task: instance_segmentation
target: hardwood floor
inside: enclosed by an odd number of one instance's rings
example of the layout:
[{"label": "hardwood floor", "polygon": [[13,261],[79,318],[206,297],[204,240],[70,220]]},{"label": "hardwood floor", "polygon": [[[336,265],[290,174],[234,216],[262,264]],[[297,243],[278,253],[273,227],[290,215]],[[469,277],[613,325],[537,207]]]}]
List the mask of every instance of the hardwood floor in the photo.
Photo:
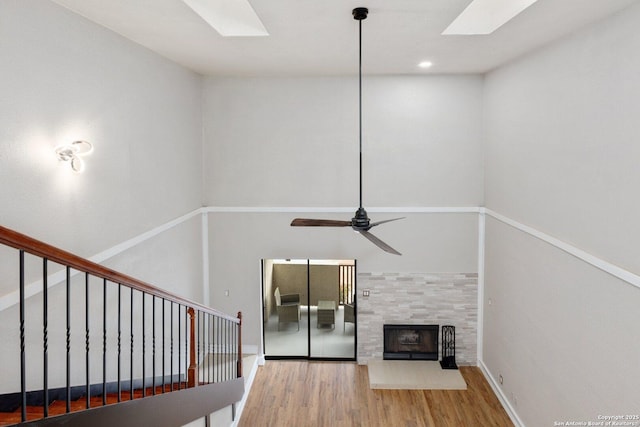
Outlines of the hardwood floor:
[{"label": "hardwood floor", "polygon": [[368,426],[393,427],[397,426],[416,427],[464,427],[486,426],[498,427],[514,426],[478,367],[461,367],[461,372],[468,386],[468,390],[373,390],[369,388],[367,367],[353,363],[290,361],[267,361],[265,366],[259,367],[239,423],[239,427],[278,426],[328,426],[335,427]]}]

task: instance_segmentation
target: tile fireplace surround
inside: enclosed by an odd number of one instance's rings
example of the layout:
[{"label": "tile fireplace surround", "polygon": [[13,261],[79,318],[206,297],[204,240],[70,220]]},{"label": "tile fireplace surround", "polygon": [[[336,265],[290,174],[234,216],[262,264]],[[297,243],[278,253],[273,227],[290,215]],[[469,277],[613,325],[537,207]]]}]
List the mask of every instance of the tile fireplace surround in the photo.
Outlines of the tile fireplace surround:
[{"label": "tile fireplace surround", "polygon": [[[458,365],[477,365],[477,320],[478,316],[477,297],[477,287],[478,277],[477,273],[359,273],[357,277],[358,294],[357,299],[358,333],[358,363],[364,364],[373,359],[383,360],[383,324],[426,324],[451,325],[456,326],[456,361]],[[362,290],[370,290],[370,297],[363,297]],[[441,334],[438,339],[441,348]]]}]

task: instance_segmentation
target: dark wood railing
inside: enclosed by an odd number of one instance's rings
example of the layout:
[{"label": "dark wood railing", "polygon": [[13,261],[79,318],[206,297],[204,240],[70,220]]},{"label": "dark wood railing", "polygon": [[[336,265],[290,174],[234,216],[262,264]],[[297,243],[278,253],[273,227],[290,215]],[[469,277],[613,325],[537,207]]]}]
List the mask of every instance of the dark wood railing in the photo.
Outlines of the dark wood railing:
[{"label": "dark wood railing", "polygon": [[[18,273],[7,274],[17,276],[19,291],[19,373],[20,390],[17,394],[22,423],[33,417],[27,415],[28,398],[35,393],[42,402],[42,411],[38,417],[48,418],[50,401],[65,398],[67,413],[72,411],[71,401],[84,397],[84,408],[108,404],[107,394],[116,394],[117,402],[135,399],[134,390],[141,390],[142,397],[236,379],[242,376],[241,313],[234,317],[189,300],[17,232],[0,226],[0,244],[15,249],[17,253]],[[56,343],[66,354],[64,379],[58,379],[59,387],[52,387],[49,355],[52,339],[49,322],[54,310],[61,310],[59,306],[49,307],[50,288],[57,284],[50,281],[52,268],[64,272],[64,313],[55,314],[64,320],[62,343]],[[42,317],[41,334],[42,369],[35,375],[42,374],[42,390],[33,386],[34,381],[29,375],[28,352],[35,351],[32,337],[28,340],[26,323],[35,317]],[[33,258],[41,262],[42,304],[39,309],[35,300],[27,304],[26,285],[26,273],[40,275],[39,271],[34,273]],[[78,384],[78,366],[72,366],[72,361],[76,362],[84,352],[84,384]],[[84,325],[72,324],[72,312],[84,310]],[[96,371],[91,369],[93,363],[101,364],[101,381],[94,382]],[[72,340],[72,332],[82,331],[82,348],[74,347],[79,339]],[[100,342],[101,359],[95,357],[96,349],[90,345],[96,341]],[[101,330],[98,334],[89,327],[101,322]],[[102,396],[100,404],[91,398]],[[124,372],[126,363],[128,355],[128,372]],[[82,280],[71,280],[79,274]],[[11,373],[2,372],[3,379]],[[96,316],[91,316],[101,304]]]}]

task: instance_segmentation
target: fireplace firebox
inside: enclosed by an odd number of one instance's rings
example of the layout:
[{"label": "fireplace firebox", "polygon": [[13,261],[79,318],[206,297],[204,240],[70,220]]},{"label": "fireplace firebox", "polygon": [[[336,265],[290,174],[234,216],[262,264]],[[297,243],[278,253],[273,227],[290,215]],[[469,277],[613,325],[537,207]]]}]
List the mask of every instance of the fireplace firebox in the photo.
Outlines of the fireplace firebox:
[{"label": "fireplace firebox", "polygon": [[384,324],[384,348],[383,359],[388,360],[438,360],[438,345],[439,325],[408,325]]}]

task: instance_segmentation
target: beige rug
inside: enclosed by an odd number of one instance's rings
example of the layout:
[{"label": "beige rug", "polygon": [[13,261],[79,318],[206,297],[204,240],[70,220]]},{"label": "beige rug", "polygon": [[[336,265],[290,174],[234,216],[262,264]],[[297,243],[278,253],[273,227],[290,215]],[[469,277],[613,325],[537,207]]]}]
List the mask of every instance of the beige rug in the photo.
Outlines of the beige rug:
[{"label": "beige rug", "polygon": [[446,370],[442,369],[438,361],[416,361],[394,360],[373,360],[368,362],[369,383],[371,389],[397,389],[452,390],[467,390],[467,385],[459,370]]}]

